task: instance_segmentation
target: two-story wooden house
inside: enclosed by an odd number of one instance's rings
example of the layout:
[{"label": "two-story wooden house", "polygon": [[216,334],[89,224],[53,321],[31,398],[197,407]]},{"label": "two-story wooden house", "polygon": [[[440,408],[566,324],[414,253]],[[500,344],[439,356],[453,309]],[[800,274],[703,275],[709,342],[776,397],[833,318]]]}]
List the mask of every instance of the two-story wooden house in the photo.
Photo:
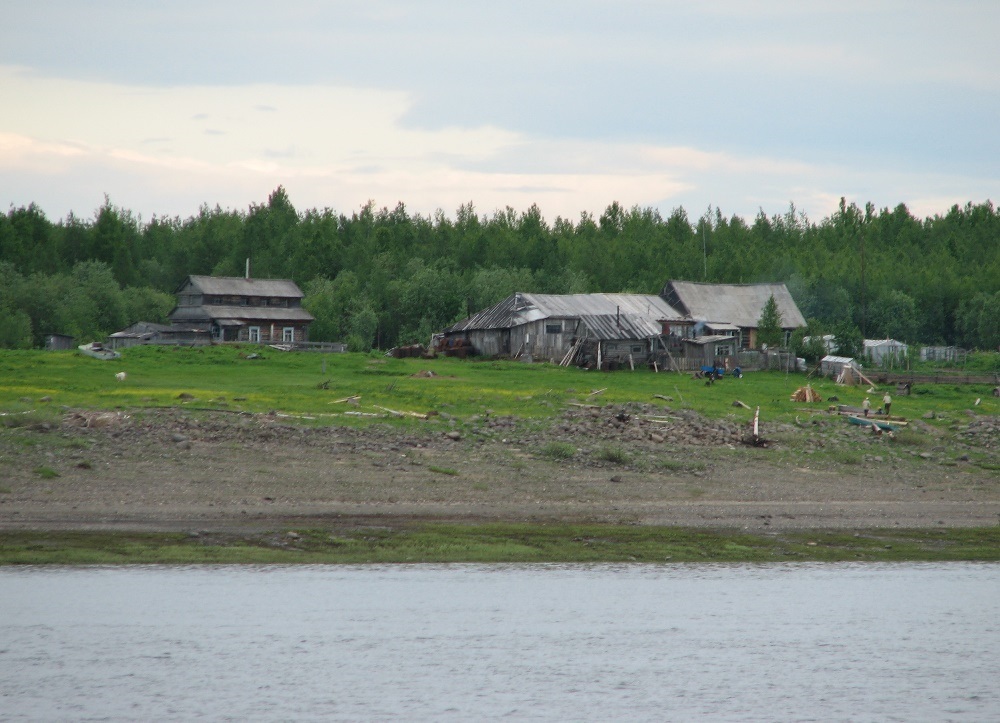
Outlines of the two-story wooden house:
[{"label": "two-story wooden house", "polygon": [[177,305],[169,315],[171,324],[207,330],[216,342],[241,342],[271,344],[290,344],[308,341],[308,328],[314,317],[301,307],[303,293],[293,281],[281,279],[255,279],[240,277],[216,277],[192,275],[176,290]]}]

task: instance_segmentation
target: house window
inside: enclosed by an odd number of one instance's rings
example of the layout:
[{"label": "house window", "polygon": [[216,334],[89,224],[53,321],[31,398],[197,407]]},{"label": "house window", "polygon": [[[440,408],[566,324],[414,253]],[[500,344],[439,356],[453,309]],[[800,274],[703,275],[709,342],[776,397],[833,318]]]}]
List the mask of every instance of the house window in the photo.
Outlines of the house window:
[{"label": "house window", "polygon": [[252,326],[248,328],[248,337],[250,343],[260,343],[261,335],[261,328],[258,326]]},{"label": "house window", "polygon": [[631,348],[631,352],[634,353],[642,353],[644,348],[640,345],[632,345]]},{"label": "house window", "polygon": [[560,334],[563,330],[563,326],[561,321],[559,322],[547,322],[545,326],[545,330],[547,334]]},{"label": "house window", "polygon": [[283,327],[282,332],[282,341],[286,343],[294,342],[294,327]]},{"label": "house window", "polygon": [[733,356],[733,350],[730,345],[720,345],[722,344],[716,346],[716,356]]}]

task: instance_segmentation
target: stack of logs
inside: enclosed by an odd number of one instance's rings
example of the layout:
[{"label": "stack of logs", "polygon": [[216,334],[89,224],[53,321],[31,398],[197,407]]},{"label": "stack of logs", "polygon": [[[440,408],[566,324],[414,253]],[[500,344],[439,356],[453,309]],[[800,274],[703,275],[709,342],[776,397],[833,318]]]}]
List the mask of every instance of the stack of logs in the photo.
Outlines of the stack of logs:
[{"label": "stack of logs", "polygon": [[806,402],[821,402],[822,398],[818,393],[813,390],[810,385],[805,385],[807,386],[798,388],[791,396],[791,401]]}]

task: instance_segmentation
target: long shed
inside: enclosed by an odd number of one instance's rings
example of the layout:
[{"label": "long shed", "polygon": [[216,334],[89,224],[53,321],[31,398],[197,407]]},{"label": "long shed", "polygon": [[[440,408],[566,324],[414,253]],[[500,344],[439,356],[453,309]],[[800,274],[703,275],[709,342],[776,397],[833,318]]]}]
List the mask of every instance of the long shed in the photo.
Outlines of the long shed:
[{"label": "long shed", "polygon": [[471,346],[477,354],[496,357],[504,356],[561,363],[572,352],[569,361],[594,365],[647,364],[662,329],[662,319],[681,319],[681,315],[658,296],[631,294],[587,294],[553,295],[518,292],[498,303],[450,327],[443,332],[443,346]]}]

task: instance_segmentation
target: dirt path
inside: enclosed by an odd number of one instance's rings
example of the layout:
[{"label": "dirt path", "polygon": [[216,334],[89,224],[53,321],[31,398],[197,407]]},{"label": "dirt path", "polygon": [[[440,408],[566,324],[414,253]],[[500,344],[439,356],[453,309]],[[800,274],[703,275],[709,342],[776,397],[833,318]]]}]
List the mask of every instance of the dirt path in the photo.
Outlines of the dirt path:
[{"label": "dirt path", "polygon": [[128,413],[68,413],[60,426],[0,429],[0,529],[120,529],[162,531],[228,530],[249,531],[307,527],[402,526],[415,521],[584,521],[766,530],[821,528],[841,529],[988,526],[1000,523],[1000,474],[988,468],[998,461],[1000,425],[995,418],[978,418],[947,439],[929,427],[907,444],[872,436],[838,421],[770,430],[772,447],[759,450],[740,444],[741,431],[729,423],[707,421],[687,411],[653,422],[642,408],[607,408],[598,410],[571,410],[553,424],[540,425],[509,418],[435,421],[404,432],[383,424],[366,429],[303,426],[279,417],[165,410]]}]

